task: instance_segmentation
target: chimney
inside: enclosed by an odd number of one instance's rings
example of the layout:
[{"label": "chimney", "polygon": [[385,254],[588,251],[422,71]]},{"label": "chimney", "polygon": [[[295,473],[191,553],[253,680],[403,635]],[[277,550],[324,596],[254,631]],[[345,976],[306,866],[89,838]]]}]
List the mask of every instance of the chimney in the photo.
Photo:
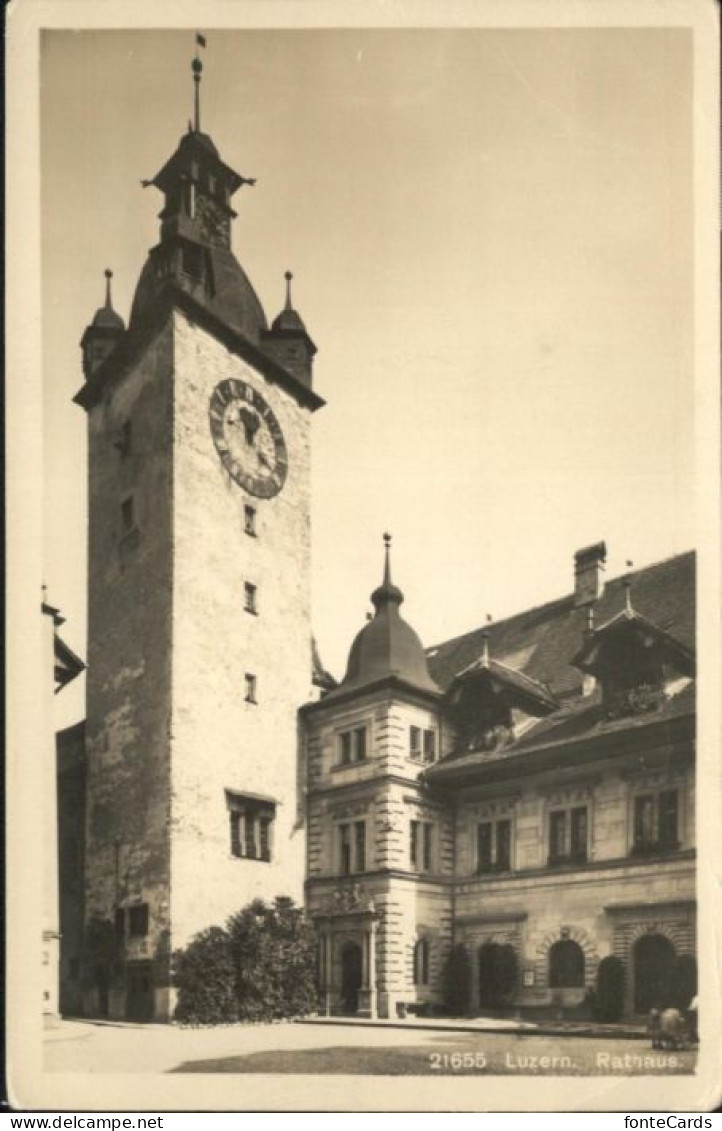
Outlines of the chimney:
[{"label": "chimney", "polygon": [[604,542],[600,542],[577,551],[574,556],[575,578],[575,606],[582,606],[592,603],[602,596],[604,589],[604,581],[603,576],[606,559],[606,546]]}]

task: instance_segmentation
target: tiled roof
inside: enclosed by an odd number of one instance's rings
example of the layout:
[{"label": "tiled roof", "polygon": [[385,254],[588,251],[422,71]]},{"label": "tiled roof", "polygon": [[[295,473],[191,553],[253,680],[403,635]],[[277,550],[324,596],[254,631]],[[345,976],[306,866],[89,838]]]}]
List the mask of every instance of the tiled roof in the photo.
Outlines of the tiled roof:
[{"label": "tiled roof", "polygon": [[598,691],[586,698],[577,698],[553,715],[535,724],[510,745],[491,751],[475,750],[450,756],[427,769],[424,775],[429,781],[442,783],[447,779],[467,776],[475,768],[512,760],[526,754],[549,747],[570,748],[570,755],[579,742],[586,739],[636,730],[692,715],[695,702],[695,686],[690,684],[679,693],[666,701],[659,709],[648,713],[613,719],[606,718],[601,708],[601,698]]},{"label": "tiled roof", "polygon": [[460,672],[455,679],[462,681],[486,672],[492,681],[521,694],[528,705],[530,699],[546,711],[555,709],[559,705],[551,695],[548,688],[537,680],[533,679],[524,673],[499,662],[493,658],[476,660]]},{"label": "tiled roof", "polygon": [[[553,602],[485,626],[426,650],[432,678],[445,690],[456,675],[479,658],[483,649],[483,634],[488,633],[490,654],[497,660],[547,686],[555,697],[564,698],[581,692],[582,674],[571,662],[580,650],[587,621],[587,607],[575,607],[574,596],[570,594]],[[595,618],[598,625],[605,623],[625,608],[625,578],[631,578],[634,609],[689,649],[695,649],[695,552],[689,552],[608,581],[603,596],[595,603]]]},{"label": "tiled roof", "polygon": [[[559,600],[489,625],[429,650],[429,667],[436,681],[446,690],[458,674],[472,667],[483,653],[486,636],[490,650],[497,660],[546,686],[560,702],[559,710],[535,722],[511,742],[495,750],[456,751],[426,772],[430,780],[437,781],[459,777],[479,766],[502,762],[553,745],[571,748],[581,740],[640,728],[694,714],[695,684],[687,683],[654,711],[612,719],[605,717],[598,686],[591,694],[582,695],[582,672],[572,664],[579,654],[587,624],[587,607],[575,607],[573,594]],[[610,624],[626,607],[625,581],[631,580],[635,612],[693,654],[695,637],[695,554],[689,552],[608,582],[602,597],[594,604],[597,625]]]}]

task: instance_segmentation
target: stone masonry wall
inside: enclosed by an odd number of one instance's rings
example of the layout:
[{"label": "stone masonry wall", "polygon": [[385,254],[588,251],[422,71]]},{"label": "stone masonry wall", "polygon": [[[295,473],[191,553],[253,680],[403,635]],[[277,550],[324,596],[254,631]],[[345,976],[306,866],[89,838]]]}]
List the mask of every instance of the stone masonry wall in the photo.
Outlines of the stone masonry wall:
[{"label": "stone masonry wall", "polygon": [[[172,335],[167,324],[136,365],[89,412],[89,574],[87,716],[88,797],[87,836],[86,917],[112,921],[115,907],[146,901],[150,908],[150,932],[146,939],[134,940],[132,957],[165,959],[170,925],[168,832],[170,795],[169,750],[171,642],[171,501],[172,467],[171,422]],[[134,529],[124,532],[120,505],[133,496]],[[125,457],[118,448],[122,427],[130,420],[132,428],[131,448]],[[117,985],[111,994],[110,1013],[123,1013],[123,988]],[[85,1009],[93,1013],[99,1005],[92,989],[86,995]]]},{"label": "stone masonry wall", "polygon": [[[178,312],[174,318],[175,339],[174,466],[174,616],[172,812],[172,908],[174,946],[183,946],[195,932],[212,924],[219,924],[253,898],[286,895],[302,900],[305,856],[305,828],[299,819],[297,707],[311,697],[309,451],[310,413],[279,387],[268,381]],[[261,393],[277,417],[285,437],[289,462],[287,480],[281,492],[268,501],[246,494],[227,474],[214,447],[209,425],[209,400],[219,381],[234,377],[245,381]],[[271,797],[277,804],[270,862],[232,856],[225,791]],[[244,581],[257,585],[258,616],[244,612]],[[257,537],[244,533],[244,502],[257,508]],[[256,675],[258,704],[245,703],[244,674]]]}]

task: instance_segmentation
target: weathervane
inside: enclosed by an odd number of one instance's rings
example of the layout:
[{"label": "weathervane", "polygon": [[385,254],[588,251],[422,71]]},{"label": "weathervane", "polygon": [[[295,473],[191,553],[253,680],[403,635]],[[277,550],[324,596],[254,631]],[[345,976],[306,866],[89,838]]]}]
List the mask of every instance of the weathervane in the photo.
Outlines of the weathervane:
[{"label": "weathervane", "polygon": [[206,40],[204,36],[199,33],[196,33],[195,41],[196,45],[196,51],[195,56],[192,62],[192,68],[195,87],[194,113],[194,132],[200,132],[200,85],[203,66],[200,56],[199,48],[206,48]]}]

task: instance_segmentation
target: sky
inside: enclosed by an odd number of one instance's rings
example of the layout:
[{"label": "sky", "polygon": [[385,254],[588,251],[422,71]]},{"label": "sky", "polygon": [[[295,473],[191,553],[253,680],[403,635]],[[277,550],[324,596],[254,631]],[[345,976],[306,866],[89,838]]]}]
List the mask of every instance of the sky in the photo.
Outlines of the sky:
[{"label": "sky", "polygon": [[[294,271],[294,303],[317,345],[314,386],[328,403],[312,420],[313,625],[324,663],[339,678],[381,575],[383,531],[393,533],[392,573],[407,597],[402,611],[427,646],[572,591],[574,550],[604,538],[608,548],[608,577],[694,547],[692,41],[686,29],[300,30],[207,31],[201,119],[228,164],[258,183],[237,193],[233,245],[271,320],[283,304],[284,270]],[[173,152],[192,112],[191,31],[56,31],[44,31],[41,46],[41,159],[46,581],[49,601],[63,611],[65,640],[85,656],[86,466],[85,413],[71,401],[82,383],[79,340],[103,298],[103,270],[112,267],[115,307],[127,319],[137,277],[158,233],[159,193],[141,188]],[[59,696],[61,726],[83,716],[82,679]]]}]

